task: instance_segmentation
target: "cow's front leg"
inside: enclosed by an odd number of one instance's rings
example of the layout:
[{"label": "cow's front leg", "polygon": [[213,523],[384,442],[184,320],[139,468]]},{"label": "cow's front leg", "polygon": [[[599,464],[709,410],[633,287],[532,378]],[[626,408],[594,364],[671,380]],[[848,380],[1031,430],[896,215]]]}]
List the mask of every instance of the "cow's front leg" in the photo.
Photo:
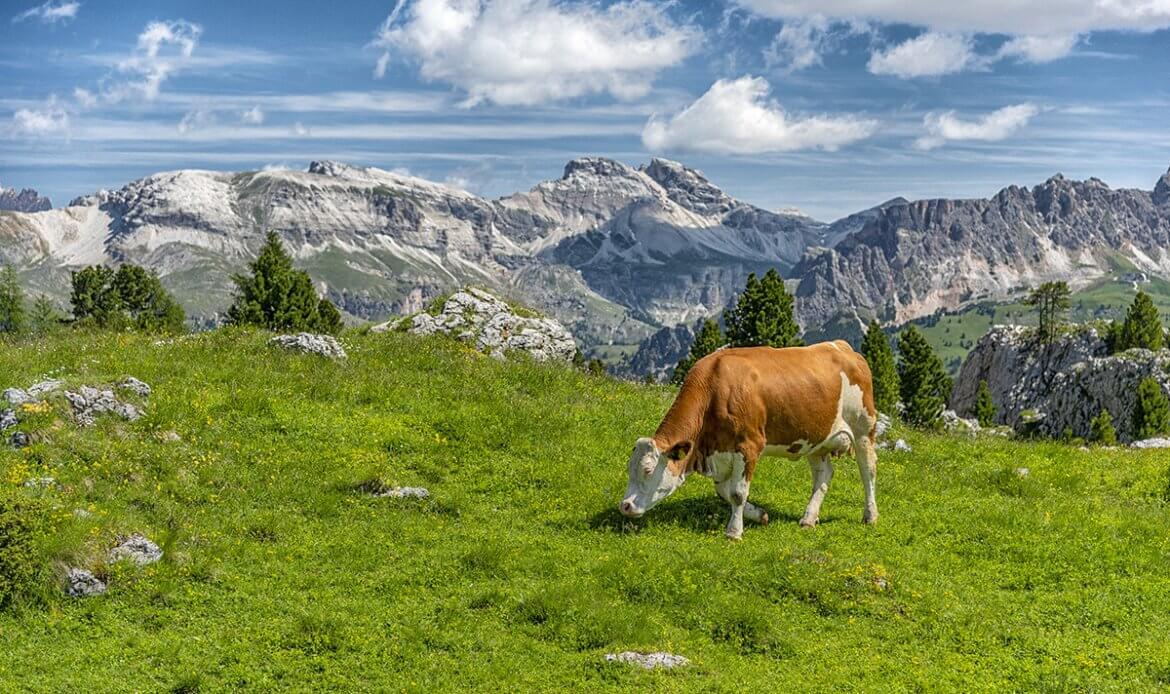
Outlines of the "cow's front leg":
[{"label": "cow's front leg", "polygon": [[736,454],[732,466],[731,475],[729,481],[729,493],[728,500],[731,506],[731,516],[725,532],[728,539],[739,540],[743,535],[743,521],[746,510],[750,484],[746,470],[747,465],[743,454]]},{"label": "cow's front leg", "polygon": [[763,509],[747,501],[744,506],[744,517],[748,520],[755,522],[761,525],[766,525],[770,522],[767,512]]},{"label": "cow's front leg", "polygon": [[824,497],[827,492],[834,470],[829,455],[814,455],[809,460],[813,481],[812,494],[800,523],[802,527],[815,527],[819,520],[819,513]]}]

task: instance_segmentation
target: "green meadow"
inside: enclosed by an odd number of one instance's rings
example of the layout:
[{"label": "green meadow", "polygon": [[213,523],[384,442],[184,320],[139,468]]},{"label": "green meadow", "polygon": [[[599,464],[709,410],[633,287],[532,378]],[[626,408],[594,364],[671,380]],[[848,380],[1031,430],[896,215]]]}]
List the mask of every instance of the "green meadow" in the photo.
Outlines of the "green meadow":
[{"label": "green meadow", "polygon": [[[796,525],[811,486],[807,464],[764,459],[750,495],[771,514],[770,526],[749,525],[738,544],[723,538],[727,510],[706,479],[697,478],[634,524],[616,514],[632,441],[653,431],[674,395],[666,386],[640,386],[519,359],[501,363],[445,340],[351,333],[342,337],[350,357],[340,362],[272,349],[266,333],[225,330],[166,340],[141,335],[67,332],[41,341],[0,345],[0,389],[57,376],[70,386],[110,384],[133,375],[154,387],[141,420],[131,423],[107,415],[89,429],[76,426],[60,393],[20,413],[33,445],[0,454],[0,568],[24,576],[0,615],[0,691],[251,691],[1165,691],[1170,685],[1170,455],[1163,451],[1084,450],[1055,443],[959,438],[900,430],[913,452],[878,452],[879,526],[863,526],[856,464],[842,459],[815,531]],[[142,568],[104,562],[114,538],[139,530],[163,546],[164,560]],[[688,667],[653,672],[604,661],[606,652],[668,651],[691,659]],[[104,596],[65,597],[60,578],[66,566],[87,567],[109,582]],[[428,500],[379,498],[367,490],[399,485],[427,487]],[[57,480],[48,487],[24,486],[39,476]]]}]

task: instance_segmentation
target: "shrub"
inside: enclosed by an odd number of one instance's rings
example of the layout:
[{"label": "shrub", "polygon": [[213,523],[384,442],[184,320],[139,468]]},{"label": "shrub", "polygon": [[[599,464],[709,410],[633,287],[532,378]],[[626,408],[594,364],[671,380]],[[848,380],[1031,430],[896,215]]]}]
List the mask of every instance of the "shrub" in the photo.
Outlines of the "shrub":
[{"label": "shrub", "polygon": [[1103,408],[1096,417],[1094,417],[1090,424],[1090,428],[1089,441],[1103,445],[1115,445],[1117,442],[1116,433],[1113,423],[1112,417],[1109,411]]},{"label": "shrub", "polygon": [[1146,378],[1139,385],[1134,415],[1134,437],[1139,440],[1170,434],[1170,403],[1157,380],[1150,378]]},{"label": "shrub", "polygon": [[340,312],[328,300],[317,296],[308,273],[294,268],[291,257],[285,250],[276,233],[270,231],[258,256],[249,266],[251,275],[234,275],[233,280],[237,288],[236,299],[228,311],[228,322],[237,325],[252,325],[276,331],[308,331],[334,334],[341,330]]},{"label": "shrub", "polygon": [[699,360],[726,344],[726,340],[716,321],[711,319],[706,319],[695,337],[688,354],[680,360],[676,366],[671,378],[672,383],[678,385],[682,383],[692,366]]},{"label": "shrub", "polygon": [[890,414],[895,413],[899,395],[899,380],[895,360],[888,338],[875,319],[870,324],[862,344],[862,352],[868,363],[872,374],[875,405],[878,411]]},{"label": "shrub", "polygon": [[736,347],[757,346],[787,347],[803,344],[799,337],[799,328],[793,316],[794,298],[787,291],[779,274],[775,269],[770,269],[761,279],[749,273],[744,291],[738,296],[735,303],[725,311],[724,318],[729,344]]},{"label": "shrub", "polygon": [[995,419],[997,412],[986,380],[981,380],[974,409],[975,416],[981,427],[990,427],[995,423]]},{"label": "shrub", "polygon": [[0,608],[6,607],[15,602],[35,594],[38,587],[43,584],[48,568],[42,552],[47,536],[48,515],[46,505],[34,499],[20,497],[16,491],[0,491]]}]

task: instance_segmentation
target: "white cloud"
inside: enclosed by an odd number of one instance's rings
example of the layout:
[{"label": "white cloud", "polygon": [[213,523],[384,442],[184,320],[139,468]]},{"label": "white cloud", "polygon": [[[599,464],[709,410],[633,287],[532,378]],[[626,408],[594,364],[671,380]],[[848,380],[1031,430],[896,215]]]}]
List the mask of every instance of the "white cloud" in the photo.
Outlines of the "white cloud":
[{"label": "white cloud", "polygon": [[18,109],[14,112],[11,130],[13,134],[20,136],[39,137],[58,135],[69,135],[70,118],[68,112],[58,104],[56,98],[50,98],[43,107]]},{"label": "white cloud", "polygon": [[69,21],[76,17],[77,13],[81,6],[81,2],[60,2],[49,0],[41,5],[33,7],[13,17],[13,22],[19,22],[32,19],[48,24]]},{"label": "white cloud", "polygon": [[259,125],[263,123],[265,118],[265,115],[262,109],[257,104],[252,107],[241,114],[241,122],[250,125]]},{"label": "white cloud", "polygon": [[980,65],[984,61],[975,54],[972,40],[966,36],[949,33],[927,32],[883,51],[873,53],[866,67],[870,73],[880,75],[893,75],[904,79],[909,78],[945,75],[960,72]]},{"label": "white cloud", "polygon": [[195,130],[204,129],[215,124],[216,120],[214,112],[204,109],[195,109],[185,114],[178,125],[178,130],[180,134],[186,134]]},{"label": "white cloud", "polygon": [[136,97],[150,101],[158,97],[162,84],[174,73],[189,63],[202,33],[202,26],[181,19],[175,20],[150,22],[138,36],[135,53],[117,63],[117,72],[128,76],[128,79],[111,78],[106,80],[102,90],[102,96],[105,101],[113,103]]},{"label": "white cloud", "polygon": [[701,39],[696,29],[676,23],[666,13],[667,6],[642,0],[623,0],[605,7],[595,3],[569,5],[548,0],[415,0],[399,0],[371,45],[383,50],[374,72],[382,77],[395,56],[416,62],[424,79],[449,83],[466,92],[468,105],[486,101],[509,105],[530,105],[606,92],[619,99],[637,98],[648,92],[658,71],[679,63],[695,51]]},{"label": "white cloud", "polygon": [[927,134],[915,141],[914,146],[922,150],[929,150],[940,146],[949,141],[997,141],[1005,139],[1024,127],[1039,111],[1038,107],[1028,102],[1001,108],[973,120],[962,120],[952,111],[927,114],[924,119],[924,124]]},{"label": "white cloud", "polygon": [[877,121],[849,116],[822,116],[792,117],[775,101],[768,98],[770,89],[766,79],[746,75],[736,80],[719,80],[702,96],[683,110],[667,119],[651,116],[642,133],[643,144],[651,151],[684,151],[723,154],[751,154],[812,149],[832,150],[872,135],[877,127]]},{"label": "white cloud", "polygon": [[97,105],[98,99],[93,93],[86,89],[78,87],[73,90],[74,100],[83,108],[91,108]]},{"label": "white cloud", "polygon": [[766,64],[770,67],[777,67],[788,73],[794,72],[822,64],[824,55],[837,49],[843,39],[849,36],[866,33],[871,29],[866,24],[857,22],[846,22],[830,19],[820,14],[805,18],[787,19],[765,52]]},{"label": "white cloud", "polygon": [[309,128],[303,125],[299,120],[292,125],[292,134],[298,137],[307,137],[311,135]]},{"label": "white cloud", "polygon": [[1046,63],[1065,57],[1071,53],[1079,41],[1079,36],[1073,35],[1027,35],[1014,37],[1007,41],[998,51],[997,58],[1012,57],[1034,63]]},{"label": "white cloud", "polygon": [[935,31],[989,33],[1016,35],[1071,35],[1093,31],[1114,30],[1150,31],[1170,27],[1170,4],[1164,0],[989,0],[948,2],[937,0],[736,0],[737,4],[759,15],[779,19],[804,18],[818,15],[835,19],[872,21],[882,23],[921,26]]}]

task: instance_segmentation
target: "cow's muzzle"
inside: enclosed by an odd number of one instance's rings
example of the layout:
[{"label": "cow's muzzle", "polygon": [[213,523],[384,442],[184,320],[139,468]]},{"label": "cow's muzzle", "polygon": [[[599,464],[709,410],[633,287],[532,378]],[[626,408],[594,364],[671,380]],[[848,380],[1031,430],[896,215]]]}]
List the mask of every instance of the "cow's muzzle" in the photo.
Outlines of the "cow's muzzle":
[{"label": "cow's muzzle", "polygon": [[644,510],[637,508],[634,502],[627,499],[621,502],[619,506],[619,511],[625,516],[629,518],[638,518],[644,514]]}]

